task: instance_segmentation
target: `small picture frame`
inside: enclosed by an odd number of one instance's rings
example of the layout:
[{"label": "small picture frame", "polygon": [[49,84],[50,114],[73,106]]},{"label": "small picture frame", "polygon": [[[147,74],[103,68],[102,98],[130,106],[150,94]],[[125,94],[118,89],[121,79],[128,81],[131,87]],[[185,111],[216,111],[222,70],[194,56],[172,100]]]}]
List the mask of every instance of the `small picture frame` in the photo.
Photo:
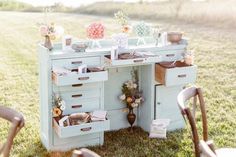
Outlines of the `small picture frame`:
[{"label": "small picture frame", "polygon": [[71,50],[72,48],[72,39],[73,39],[71,35],[67,35],[63,37],[62,43],[62,47],[63,51]]},{"label": "small picture frame", "polygon": [[83,65],[78,66],[78,73],[87,73],[87,65],[83,64]]}]

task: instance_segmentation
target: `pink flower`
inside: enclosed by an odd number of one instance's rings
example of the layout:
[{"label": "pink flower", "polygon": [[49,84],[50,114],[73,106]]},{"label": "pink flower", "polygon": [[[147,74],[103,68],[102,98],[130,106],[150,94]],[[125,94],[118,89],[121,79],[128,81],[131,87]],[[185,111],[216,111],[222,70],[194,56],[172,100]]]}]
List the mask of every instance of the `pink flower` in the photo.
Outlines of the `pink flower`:
[{"label": "pink flower", "polygon": [[104,37],[104,29],[105,29],[103,24],[99,23],[93,23],[89,25],[87,29],[87,34],[88,38],[95,39],[100,39]]},{"label": "pink flower", "polygon": [[48,35],[48,31],[49,31],[47,26],[46,25],[42,25],[41,27],[40,25],[40,30],[41,36],[45,36]]}]

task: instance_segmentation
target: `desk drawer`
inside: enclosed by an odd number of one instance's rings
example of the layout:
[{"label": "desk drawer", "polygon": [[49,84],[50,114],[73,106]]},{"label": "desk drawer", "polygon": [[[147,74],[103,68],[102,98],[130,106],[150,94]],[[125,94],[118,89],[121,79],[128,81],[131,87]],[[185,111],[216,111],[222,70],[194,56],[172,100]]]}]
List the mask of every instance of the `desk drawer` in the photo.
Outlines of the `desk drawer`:
[{"label": "desk drawer", "polygon": [[64,92],[59,95],[63,98],[61,99],[65,100],[67,102],[73,102],[85,99],[89,100],[87,99],[90,98],[99,98],[101,93],[101,89],[99,88],[91,90],[81,90],[70,92]]},{"label": "desk drawer", "polygon": [[61,75],[53,72],[52,75],[52,79],[55,85],[59,86],[63,86],[75,84],[79,84],[88,83],[104,81],[108,80],[108,75],[107,71],[102,71],[98,72],[92,72],[79,74],[76,72],[72,72],[65,75]]},{"label": "desk drawer", "polygon": [[102,88],[103,86],[103,82],[96,82],[92,83],[78,84],[67,85],[69,86],[64,86],[58,87],[60,86],[53,85],[53,92],[56,93],[61,92],[65,92],[69,91],[70,92],[84,90],[91,90],[99,88]]},{"label": "desk drawer", "polygon": [[100,108],[100,98],[92,98],[88,99],[85,99],[69,101],[70,102],[66,101],[66,108],[63,112],[63,115],[67,115],[78,112],[91,112],[95,110],[99,110]]},{"label": "desk drawer", "polygon": [[88,67],[91,66],[100,66],[101,64],[101,58],[99,57],[87,57],[85,58],[77,58],[67,59],[53,60],[52,62],[52,66],[55,67],[61,67],[69,69],[77,69],[79,65],[84,64],[88,65]]},{"label": "desk drawer", "polygon": [[53,126],[55,131],[58,135],[61,138],[74,137],[72,136],[84,135],[94,133],[106,131],[110,129],[110,122],[109,120],[94,122],[88,123],[77,125],[63,127],[59,126],[55,119],[53,119]]},{"label": "desk drawer", "polygon": [[183,57],[184,52],[180,51],[176,52],[168,52],[164,51],[159,53],[161,55],[162,59],[162,61],[167,62],[165,61],[170,61],[181,60]]},{"label": "desk drawer", "polygon": [[104,57],[105,58],[105,62],[107,66],[121,66],[136,65],[140,65],[144,64],[153,63],[159,62],[161,61],[161,57],[159,55],[151,57],[142,58],[128,59],[123,59],[111,60],[109,55]]},{"label": "desk drawer", "polygon": [[179,67],[169,68],[163,67],[162,65],[158,64],[156,64],[155,71],[155,75],[156,81],[160,82],[160,83],[165,85],[166,86],[185,85],[183,84],[191,83],[195,82],[196,78],[197,68],[198,67],[194,65],[188,66]]}]

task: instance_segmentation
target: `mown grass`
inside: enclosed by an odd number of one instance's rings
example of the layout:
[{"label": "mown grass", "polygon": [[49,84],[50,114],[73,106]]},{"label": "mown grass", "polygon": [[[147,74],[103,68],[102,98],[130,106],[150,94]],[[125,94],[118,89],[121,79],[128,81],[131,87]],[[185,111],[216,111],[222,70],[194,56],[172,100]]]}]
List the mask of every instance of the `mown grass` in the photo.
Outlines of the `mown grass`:
[{"label": "mown grass", "polygon": [[[36,13],[0,12],[0,37],[0,91],[0,104],[11,107],[21,112],[25,115],[26,125],[16,137],[11,156],[29,157],[38,156],[70,156],[71,152],[62,153],[60,152],[47,152],[40,142],[39,133],[39,114],[38,75],[38,62],[36,44],[41,40],[36,25],[37,22],[42,22],[44,14]],[[158,24],[167,30],[180,30],[185,31],[185,36],[190,39],[189,44],[189,49],[195,49],[195,62],[198,66],[198,78],[196,84],[204,89],[204,95],[206,99],[210,138],[214,139],[216,147],[229,146],[236,147],[236,120],[236,58],[235,31],[231,30],[216,29],[215,28],[176,22],[168,23],[158,21]],[[192,144],[188,128],[169,133],[166,140],[154,139],[148,139],[148,133],[137,127],[135,133],[132,135],[125,129],[106,133],[104,146],[89,147],[102,156],[134,156],[141,157],[145,156],[166,157],[192,157]],[[114,24],[114,20],[109,18],[71,14],[63,14],[55,13],[50,16],[50,19],[66,28],[66,32],[75,36],[85,38],[85,26],[94,21],[103,21],[106,25],[106,36],[108,37],[114,32],[120,29]],[[0,135],[1,142],[7,132],[8,125],[1,120]]]}]

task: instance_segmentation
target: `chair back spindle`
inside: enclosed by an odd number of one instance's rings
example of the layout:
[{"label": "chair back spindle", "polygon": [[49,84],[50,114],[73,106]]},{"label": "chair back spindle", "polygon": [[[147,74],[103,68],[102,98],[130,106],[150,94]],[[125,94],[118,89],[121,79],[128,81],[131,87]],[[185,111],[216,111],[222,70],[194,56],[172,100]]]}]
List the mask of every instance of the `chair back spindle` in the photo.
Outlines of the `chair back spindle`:
[{"label": "chair back spindle", "polygon": [[[183,116],[186,117],[190,125],[192,133],[193,140],[195,151],[195,155],[196,157],[200,157],[200,150],[199,145],[200,139],[196,123],[197,123],[196,116],[196,110],[198,106],[200,107],[202,124],[202,128],[203,132],[202,131],[203,139],[204,141],[208,141],[208,134],[207,119],[206,114],[205,103],[203,97],[202,91],[200,88],[194,87],[190,87],[181,91],[178,95],[177,99],[179,107]],[[187,104],[190,99],[193,99],[192,107],[189,107],[191,106]],[[197,105],[197,104],[197,99],[199,103],[199,105]]]}]

